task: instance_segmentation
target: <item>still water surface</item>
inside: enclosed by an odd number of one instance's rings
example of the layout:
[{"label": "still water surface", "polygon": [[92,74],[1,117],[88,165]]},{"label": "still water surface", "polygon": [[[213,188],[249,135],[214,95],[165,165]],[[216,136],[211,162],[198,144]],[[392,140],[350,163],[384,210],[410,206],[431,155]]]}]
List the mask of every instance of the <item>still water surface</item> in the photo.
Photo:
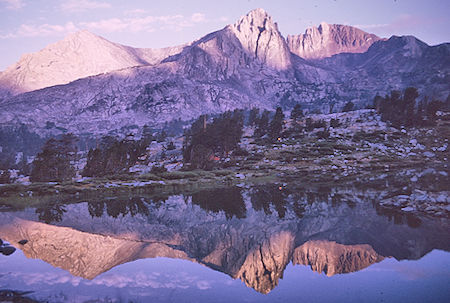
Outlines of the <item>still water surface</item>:
[{"label": "still water surface", "polygon": [[295,190],[288,186],[273,186],[236,187],[204,191],[193,194],[162,197],[135,195],[107,197],[69,204],[58,201],[45,207],[0,212],[0,239],[18,249],[9,256],[0,255],[0,303],[9,296],[27,302],[299,302],[448,302],[450,298],[450,267],[449,218],[435,217],[380,208],[375,202],[380,192],[370,190],[328,189]]}]

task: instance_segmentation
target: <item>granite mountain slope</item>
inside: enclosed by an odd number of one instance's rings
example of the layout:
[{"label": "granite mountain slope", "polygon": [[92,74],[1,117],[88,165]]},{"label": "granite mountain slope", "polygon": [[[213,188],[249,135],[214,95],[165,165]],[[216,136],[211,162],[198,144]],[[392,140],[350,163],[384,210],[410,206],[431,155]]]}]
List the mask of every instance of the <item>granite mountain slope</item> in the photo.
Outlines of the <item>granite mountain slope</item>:
[{"label": "granite mountain slope", "polygon": [[152,49],[134,48],[111,42],[87,31],[83,30],[69,35],[62,40],[47,46],[39,52],[23,55],[19,61],[0,74],[0,99],[5,97],[56,85],[65,84],[78,79],[130,67],[156,64],[168,56],[181,51],[182,46],[162,49]]},{"label": "granite mountain slope", "polygon": [[[68,84],[45,88],[5,99],[0,105],[0,120],[9,123],[26,123],[40,129],[49,121],[76,133],[85,132],[103,133],[129,125],[156,124],[179,118],[186,120],[204,113],[217,113],[238,108],[271,108],[280,105],[288,109],[297,103],[302,103],[305,108],[329,111],[332,106],[336,111],[350,100],[361,107],[371,102],[377,93],[384,94],[392,90],[416,85],[422,95],[428,95],[445,100],[450,91],[449,43],[431,47],[413,37],[395,37],[385,40],[346,26],[328,26],[330,32],[338,28],[342,29],[332,44],[314,41],[317,53],[328,58],[310,60],[300,57],[301,53],[292,48],[293,38],[284,39],[271,17],[263,9],[257,9],[244,16],[235,23],[182,47],[145,56],[128,57],[135,66],[77,80]],[[364,51],[367,46],[368,51],[361,53],[347,53]],[[132,61],[136,58],[143,61]]]}]

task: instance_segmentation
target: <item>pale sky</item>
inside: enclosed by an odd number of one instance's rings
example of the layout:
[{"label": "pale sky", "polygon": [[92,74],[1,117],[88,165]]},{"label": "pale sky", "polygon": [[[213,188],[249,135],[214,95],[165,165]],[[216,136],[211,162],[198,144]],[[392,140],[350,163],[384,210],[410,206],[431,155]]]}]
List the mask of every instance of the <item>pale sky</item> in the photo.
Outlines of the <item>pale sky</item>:
[{"label": "pale sky", "polygon": [[318,0],[314,1],[292,0],[226,0],[222,1],[188,0],[166,0],[162,1],[142,0],[8,0],[0,0],[0,71],[18,60],[23,53],[35,52],[77,30],[86,29],[111,41],[130,46],[156,48],[177,45],[192,41],[234,22],[254,8],[264,8],[278,24],[283,36],[303,33],[307,27],[316,26],[321,22],[352,25],[383,37],[394,35],[413,35],[431,45],[450,41],[450,0]]}]

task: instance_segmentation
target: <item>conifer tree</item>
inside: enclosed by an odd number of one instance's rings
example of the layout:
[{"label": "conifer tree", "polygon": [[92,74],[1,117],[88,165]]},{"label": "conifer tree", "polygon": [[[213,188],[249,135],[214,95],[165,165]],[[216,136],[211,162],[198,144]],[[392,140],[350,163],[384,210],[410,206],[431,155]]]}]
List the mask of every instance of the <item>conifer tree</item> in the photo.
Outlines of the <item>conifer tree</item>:
[{"label": "conifer tree", "polygon": [[264,110],[257,122],[255,133],[255,136],[258,137],[262,137],[267,134],[269,127],[269,120],[270,112],[266,110]]},{"label": "conifer tree", "polygon": [[252,108],[250,111],[248,121],[248,125],[251,126],[255,126],[258,120],[259,113],[259,109],[257,108]]},{"label": "conifer tree", "polygon": [[350,101],[348,102],[344,105],[344,106],[342,111],[345,112],[349,112],[353,110],[354,108],[354,103]]},{"label": "conifer tree", "polygon": [[277,107],[275,114],[270,124],[269,133],[269,137],[273,140],[275,140],[280,137],[283,130],[284,122],[284,114],[281,108],[282,107]]},{"label": "conifer tree", "polygon": [[300,104],[296,104],[291,112],[290,118],[292,119],[294,123],[298,121],[298,119],[303,117],[303,112]]},{"label": "conifer tree", "polygon": [[76,145],[77,139],[73,134],[66,134],[60,139],[55,139],[53,138],[48,140],[43,147],[41,152],[37,155],[32,164],[32,169],[30,179],[33,182],[44,182],[55,181],[59,182],[71,180],[75,175],[75,169],[71,162],[76,159],[77,147]]}]

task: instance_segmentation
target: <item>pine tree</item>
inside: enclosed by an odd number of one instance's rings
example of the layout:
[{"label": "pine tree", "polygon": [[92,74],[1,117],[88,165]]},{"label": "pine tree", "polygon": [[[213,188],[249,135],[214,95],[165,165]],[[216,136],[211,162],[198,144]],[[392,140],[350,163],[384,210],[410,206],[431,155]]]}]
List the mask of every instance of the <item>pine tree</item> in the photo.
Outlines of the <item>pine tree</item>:
[{"label": "pine tree", "polygon": [[266,110],[264,110],[257,122],[256,126],[255,135],[257,137],[262,137],[267,134],[267,133],[269,129],[269,120],[270,112]]},{"label": "pine tree", "polygon": [[185,139],[183,145],[183,158],[185,163],[191,163],[192,167],[203,168],[209,168],[211,165],[211,160],[217,155],[227,156],[233,150],[237,148],[243,133],[243,123],[244,119],[243,112],[238,109],[233,112],[226,112],[215,118],[212,123],[207,123],[206,116],[201,116],[194,122],[189,130],[185,132]]},{"label": "pine tree", "polygon": [[443,102],[437,101],[438,100],[434,100],[427,104],[426,110],[427,120],[428,124],[433,125],[435,124],[436,120],[436,114],[438,110],[442,107],[443,107]]},{"label": "pine tree", "polygon": [[248,121],[248,125],[251,126],[255,126],[258,120],[259,113],[259,109],[257,108],[252,108],[250,111]]},{"label": "pine tree", "polygon": [[269,137],[273,140],[275,140],[280,137],[283,130],[284,122],[284,114],[281,108],[282,107],[277,107],[275,114],[270,124],[269,133]]},{"label": "pine tree", "polygon": [[303,112],[300,104],[296,104],[291,112],[290,118],[291,118],[294,123],[298,121],[298,119],[303,117]]},{"label": "pine tree", "polygon": [[353,111],[354,107],[354,103],[350,101],[348,102],[344,105],[344,106],[342,111],[344,112],[348,112]]},{"label": "pine tree", "polygon": [[415,116],[414,111],[416,103],[416,99],[419,95],[417,89],[413,87],[409,87],[404,91],[403,100],[403,106],[401,114],[403,118],[404,124],[407,126],[413,126],[415,123]]},{"label": "pine tree", "polygon": [[167,137],[168,136],[166,131],[165,130],[164,128],[159,134],[157,137],[157,142],[159,143],[164,142]]},{"label": "pine tree", "polygon": [[152,130],[151,129],[148,125],[144,125],[142,132],[142,139],[141,139],[143,144],[147,146],[145,147],[149,146],[154,139]]},{"label": "pine tree", "polygon": [[76,160],[77,146],[76,147],[77,138],[71,134],[66,134],[60,139],[49,139],[45,144],[41,152],[35,158],[32,165],[33,167],[31,172],[30,179],[33,182],[46,182],[53,181],[62,182],[71,180],[75,175],[75,169],[71,162]]}]

